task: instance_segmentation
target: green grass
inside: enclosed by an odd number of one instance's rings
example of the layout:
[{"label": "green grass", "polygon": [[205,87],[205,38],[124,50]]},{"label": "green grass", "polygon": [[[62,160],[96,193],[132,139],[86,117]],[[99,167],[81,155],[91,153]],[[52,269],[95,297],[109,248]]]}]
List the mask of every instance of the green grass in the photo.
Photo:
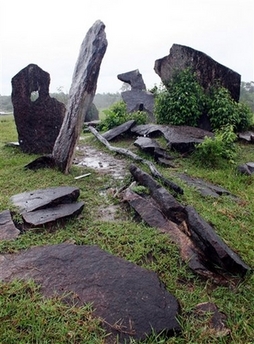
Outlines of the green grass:
[{"label": "green grass", "polygon": [[[166,235],[160,233],[156,230],[136,221],[135,214],[127,207],[122,207],[122,215],[117,222],[105,222],[98,220],[96,214],[98,207],[106,203],[121,201],[102,197],[101,192],[106,185],[114,187],[116,182],[89,169],[73,167],[69,175],[64,175],[57,171],[48,169],[33,171],[24,170],[23,166],[33,160],[37,156],[24,154],[17,148],[4,146],[7,141],[18,141],[13,116],[4,117],[0,121],[0,211],[7,209],[15,210],[10,203],[10,197],[17,193],[51,186],[70,185],[79,187],[81,192],[80,199],[85,201],[84,211],[78,219],[69,220],[64,227],[60,225],[56,228],[37,228],[20,235],[16,241],[4,241],[0,243],[0,253],[13,253],[32,246],[62,243],[68,239],[79,244],[95,244],[107,251],[156,272],[168,291],[178,298],[182,310],[179,320],[183,330],[180,336],[167,339],[155,334],[142,343],[148,344],[221,343],[247,344],[253,343],[254,332],[253,310],[254,306],[254,277],[250,273],[238,287],[232,288],[217,286],[196,276],[181,260],[177,248]],[[181,203],[193,205],[204,218],[215,226],[216,232],[243,258],[245,262],[253,267],[254,263],[253,245],[254,241],[253,221],[254,199],[254,177],[239,176],[235,171],[235,166],[227,165],[222,169],[208,169],[197,167],[190,158],[178,158],[175,162],[177,169],[158,168],[166,177],[171,178],[184,188],[184,195],[178,198]],[[92,317],[92,309],[89,305],[79,308],[66,305],[61,297],[46,300],[42,297],[39,287],[32,282],[13,281],[12,283],[0,283],[0,344],[23,343],[86,343],[90,344],[104,343],[106,334],[102,329],[99,320]],[[201,302],[214,302],[223,313],[228,316],[227,325],[231,333],[224,337],[218,337],[207,329],[207,321],[195,317],[193,311],[196,305]],[[239,204],[225,196],[220,199],[204,198],[177,178],[177,172],[185,172],[195,177],[199,177],[224,187],[241,199]],[[242,145],[237,164],[254,160],[254,147]],[[105,150],[103,146],[88,135],[87,142]],[[130,140],[115,143],[135,150]],[[76,181],[74,177],[91,171],[91,176]]]}]

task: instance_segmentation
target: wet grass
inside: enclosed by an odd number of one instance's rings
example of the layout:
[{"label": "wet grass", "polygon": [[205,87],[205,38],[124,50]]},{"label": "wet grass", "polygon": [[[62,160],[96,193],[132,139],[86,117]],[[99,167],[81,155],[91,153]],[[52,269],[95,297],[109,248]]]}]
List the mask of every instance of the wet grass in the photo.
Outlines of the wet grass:
[{"label": "wet grass", "polygon": [[[0,243],[0,253],[13,253],[32,246],[54,244],[70,241],[79,244],[95,244],[107,251],[156,272],[168,291],[178,298],[182,311],[178,319],[182,326],[182,333],[178,337],[164,338],[155,334],[142,343],[151,344],[182,343],[245,343],[253,343],[254,331],[253,309],[254,305],[254,277],[250,273],[238,287],[232,288],[217,286],[196,276],[181,260],[177,248],[165,234],[158,234],[157,230],[137,221],[135,214],[126,206],[121,206],[122,216],[115,222],[100,221],[96,215],[97,209],[106,202],[120,203],[120,199],[113,199],[108,193],[106,201],[101,192],[106,187],[120,187],[119,183],[88,168],[73,167],[69,175],[64,175],[57,171],[48,169],[35,171],[24,170],[23,166],[33,160],[37,156],[24,154],[18,148],[4,146],[7,141],[17,141],[17,135],[13,118],[4,116],[3,120],[0,116],[0,210],[13,209],[9,197],[20,192],[53,186],[70,185],[80,187],[80,199],[85,202],[85,208],[79,219],[70,219],[64,227],[60,225],[56,228],[37,228],[20,235],[16,241],[4,241]],[[177,199],[183,204],[191,204],[208,221],[214,225],[216,231],[249,265],[254,266],[253,244],[254,240],[253,222],[254,200],[254,181],[252,177],[242,176],[236,173],[235,166],[227,165],[220,169],[206,169],[196,165],[190,158],[178,157],[175,161],[176,169],[168,169],[157,166],[163,175],[172,179],[184,188],[184,194]],[[79,308],[66,305],[60,297],[46,300],[41,296],[40,289],[30,281],[25,282],[15,281],[11,283],[0,283],[0,343],[82,343],[101,344],[105,342],[105,334],[98,320],[93,318],[92,309],[89,305]],[[225,196],[218,199],[200,196],[193,188],[187,186],[177,176],[177,172],[185,172],[192,176],[201,178],[222,186],[241,199],[240,204]],[[193,311],[196,305],[201,302],[213,302],[218,306],[219,310],[227,315],[227,326],[231,332],[224,336],[210,331],[207,322],[196,317]],[[241,145],[237,163],[254,161],[254,147]],[[130,139],[113,143],[139,152]],[[106,149],[89,134],[86,142],[99,148]],[[74,177],[91,171],[91,176],[75,181]],[[127,184],[131,181],[127,179],[122,182]]]}]

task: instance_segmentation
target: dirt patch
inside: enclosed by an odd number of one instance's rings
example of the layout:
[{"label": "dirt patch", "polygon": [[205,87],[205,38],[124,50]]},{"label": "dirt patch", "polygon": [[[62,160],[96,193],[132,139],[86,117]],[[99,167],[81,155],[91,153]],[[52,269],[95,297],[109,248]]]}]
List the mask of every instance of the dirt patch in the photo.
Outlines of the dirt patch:
[{"label": "dirt patch", "polygon": [[[74,162],[75,166],[86,167],[91,168],[102,174],[110,175],[114,179],[117,181],[123,181],[126,176],[129,172],[128,170],[128,166],[125,160],[113,155],[100,150],[94,147],[87,145],[80,145],[76,148],[77,152]],[[101,196],[105,198],[105,204],[98,207],[98,219],[105,221],[116,221],[124,217],[121,216],[122,210],[121,206],[116,204],[108,204],[109,195],[115,197],[117,190],[112,188],[106,189],[101,192]]]},{"label": "dirt patch", "polygon": [[81,146],[83,145],[77,147],[77,153],[74,162],[77,166],[93,168],[103,174],[109,174],[115,179],[119,180],[123,180],[128,173],[127,164],[125,160],[116,157],[111,154],[108,154],[93,147],[89,146]]}]

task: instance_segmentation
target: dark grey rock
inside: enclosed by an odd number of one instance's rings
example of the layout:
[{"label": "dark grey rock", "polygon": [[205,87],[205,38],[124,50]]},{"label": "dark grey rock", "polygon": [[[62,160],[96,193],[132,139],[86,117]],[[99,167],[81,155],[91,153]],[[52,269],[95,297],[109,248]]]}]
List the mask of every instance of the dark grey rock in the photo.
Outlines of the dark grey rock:
[{"label": "dark grey rock", "polygon": [[202,142],[206,136],[209,137],[213,137],[213,134],[210,132],[199,128],[187,126],[174,126],[160,125],[148,124],[146,125],[139,125],[132,128],[131,131],[139,135],[144,136],[155,136],[164,135],[164,136],[168,143],[168,146],[173,150],[175,150],[181,153],[190,153],[195,149],[195,145]]},{"label": "dark grey rock", "polygon": [[[12,99],[15,121],[18,133],[18,138],[21,150],[27,153],[47,154],[51,153],[56,139],[58,135],[64,118],[65,110],[65,105],[54,98],[50,97],[49,93],[50,75],[35,64],[30,64],[12,78]],[[39,97],[34,101],[31,100],[31,94],[37,90]]]},{"label": "dark grey rock", "polygon": [[59,204],[55,206],[43,209],[36,210],[28,212],[23,212],[22,215],[25,222],[32,226],[47,225],[45,224],[51,223],[60,219],[65,219],[74,216],[79,215],[82,211],[84,206],[84,202],[74,202],[76,203]]},{"label": "dark grey rock", "polygon": [[121,94],[123,100],[126,104],[128,113],[139,111],[143,111],[147,113],[149,122],[154,122],[155,118],[153,113],[154,109],[154,95],[150,92],[146,91],[146,87],[141,74],[138,69],[128,72],[117,75],[118,79],[126,83],[130,84],[131,90],[123,92]]},{"label": "dark grey rock", "polygon": [[166,83],[171,80],[175,72],[179,70],[183,70],[187,68],[192,68],[197,75],[198,80],[205,90],[208,90],[211,86],[216,84],[219,81],[222,86],[228,89],[233,99],[238,102],[239,100],[240,93],[241,75],[217,62],[207,55],[190,47],[177,44],[172,45],[169,55],[155,61],[155,65],[154,67],[155,71],[160,77],[165,85]]},{"label": "dark grey rock", "polygon": [[131,120],[109,130],[102,135],[107,141],[109,141],[129,131],[135,124],[136,123],[135,120]]},{"label": "dark grey rock", "polygon": [[20,253],[2,255],[0,261],[0,281],[8,282],[14,279],[32,279],[41,285],[41,292],[47,297],[51,297],[57,294],[61,295],[72,292],[73,298],[69,296],[72,306],[74,301],[80,306],[87,303],[92,303],[94,310],[94,315],[102,319],[102,324],[110,334],[106,342],[116,343],[116,336],[120,336],[118,343],[130,343],[131,339],[143,340],[153,332],[158,333],[165,331],[169,336],[181,330],[176,318],[179,312],[179,305],[176,299],[167,291],[154,272],[147,270],[125,260],[112,255],[95,246],[79,246],[68,243],[64,244],[32,248]]},{"label": "dark grey rock", "polygon": [[61,129],[55,143],[52,154],[57,166],[59,170],[67,174],[71,168],[76,146],[84,123],[84,118],[92,103],[96,90],[101,63],[107,48],[107,42],[104,23],[99,20],[98,19],[88,31],[82,43],[77,61],[74,70],[71,87],[69,93],[69,99],[66,114]]},{"label": "dark grey rock", "polygon": [[19,208],[21,213],[30,212],[48,207],[51,207],[63,203],[71,203],[77,200],[80,194],[79,188],[73,187],[65,186],[63,187],[56,187],[45,189],[40,189],[22,193],[12,196],[11,200],[14,205]]},{"label": "dark grey rock", "polygon": [[141,197],[128,188],[123,194],[123,200],[128,202],[148,225],[155,227],[164,233],[167,233],[170,237],[179,247],[181,257],[193,271],[202,276],[208,278],[221,285],[237,284],[246,274],[251,268],[246,264],[242,260],[234,251],[229,248],[226,244],[216,233],[213,227],[204,220],[196,211],[193,207],[189,206],[184,207],[165,189],[159,184],[148,174],[134,165],[130,165],[130,171],[137,182],[149,189],[149,196]]},{"label": "dark grey rock", "polygon": [[238,138],[243,141],[250,143],[254,143],[254,132],[252,131],[245,131],[247,132],[238,133]]},{"label": "dark grey rock", "polygon": [[134,145],[138,147],[142,150],[152,155],[155,159],[157,161],[164,165],[171,166],[172,168],[172,164],[168,161],[173,159],[172,157],[168,155],[167,151],[161,147],[160,146],[157,141],[148,137],[138,137],[136,141],[135,140]]},{"label": "dark grey rock", "polygon": [[237,166],[237,171],[240,173],[245,175],[249,175],[249,176],[253,174],[254,172],[254,163],[252,162],[248,162],[250,163],[247,163]]},{"label": "dark grey rock", "polygon": [[20,232],[16,227],[12,219],[12,218],[11,214],[9,210],[5,210],[0,213],[0,241],[3,240],[11,240],[15,239],[19,236]]},{"label": "dark grey rock", "polygon": [[121,93],[123,100],[126,104],[128,113],[139,111],[143,111],[147,113],[149,122],[154,122],[155,118],[153,113],[154,109],[154,95],[150,92],[147,91],[134,89],[135,90],[126,91]]},{"label": "dark grey rock", "polygon": [[136,89],[137,90],[146,90],[146,86],[143,80],[142,75],[137,68],[136,70],[135,70],[120,74],[117,75],[117,78],[122,81],[129,84],[130,85],[132,90]]},{"label": "dark grey rock", "polygon": [[207,223],[196,211],[192,206],[186,206],[185,209],[188,215],[188,226],[194,239],[196,244],[204,253],[206,257],[208,257],[212,263],[221,267],[230,273],[235,274],[239,274],[243,276],[250,270],[250,267],[242,261],[240,257],[226,245],[224,241],[217,235],[212,226]]},{"label": "dark grey rock", "polygon": [[208,182],[203,180],[199,178],[195,178],[191,177],[184,173],[180,174],[178,174],[178,177],[189,185],[192,186],[198,190],[201,194],[201,195],[206,196],[216,197],[217,198],[223,195],[229,196],[237,200],[238,198],[227,190],[221,187]]}]

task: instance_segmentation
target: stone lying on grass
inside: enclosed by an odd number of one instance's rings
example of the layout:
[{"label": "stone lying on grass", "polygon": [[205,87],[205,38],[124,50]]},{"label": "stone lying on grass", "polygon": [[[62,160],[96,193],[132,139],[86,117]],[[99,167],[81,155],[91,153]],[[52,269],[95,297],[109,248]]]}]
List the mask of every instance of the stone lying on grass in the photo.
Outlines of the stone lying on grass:
[{"label": "stone lying on grass", "polygon": [[246,175],[250,175],[254,174],[254,162],[249,162],[238,166],[237,169],[239,173]]},{"label": "stone lying on grass", "polygon": [[94,315],[100,318],[105,329],[112,334],[107,337],[108,342],[113,343],[119,335],[119,343],[130,342],[130,336],[137,340],[143,340],[153,332],[158,333],[165,331],[169,336],[181,330],[176,318],[179,312],[179,304],[175,297],[167,291],[154,272],[145,269],[123,259],[112,255],[95,246],[84,246],[64,243],[50,246],[34,247],[17,254],[5,254],[0,257],[0,280],[5,283],[15,279],[32,279],[41,286],[41,292],[47,297],[57,295],[69,294],[65,301],[75,302],[80,306],[87,303],[92,303],[94,310]]},{"label": "stone lying on grass", "polygon": [[152,155],[157,162],[166,166],[168,166],[173,167],[172,163],[169,161],[173,159],[172,157],[168,155],[167,151],[159,145],[159,143],[155,140],[148,137],[138,137],[136,141],[135,140],[134,145],[138,147],[145,152],[146,152]]},{"label": "stone lying on grass", "polygon": [[187,126],[181,126],[161,125],[148,124],[135,126],[131,129],[132,132],[137,134],[141,136],[147,136],[154,137],[164,135],[169,147],[173,150],[182,153],[190,153],[195,149],[195,145],[203,142],[205,137],[213,137],[213,134],[210,132],[199,128]]},{"label": "stone lying on grass", "polygon": [[132,164],[130,167],[130,171],[135,180],[142,185],[148,188],[150,192],[150,197],[141,197],[131,190],[128,189],[123,192],[123,200],[128,202],[148,225],[152,226],[163,232],[168,234],[173,241],[178,245],[182,259],[186,262],[193,271],[200,275],[210,279],[219,284],[223,284],[238,283],[240,279],[246,275],[251,269],[216,233],[213,227],[209,224],[197,213],[193,207],[187,206],[183,206],[163,187],[159,184],[147,173]]},{"label": "stone lying on grass", "polygon": [[16,227],[12,219],[12,218],[11,214],[9,210],[6,210],[0,213],[0,241],[3,240],[12,240],[17,238],[20,233],[20,232]]},{"label": "stone lying on grass", "polygon": [[193,187],[203,196],[209,196],[217,198],[221,196],[228,196],[236,200],[238,200],[238,198],[225,189],[219,186],[217,186],[213,184],[203,180],[200,178],[196,178],[189,176],[185,173],[182,173],[177,175],[180,179],[187,183],[188,185]]},{"label": "stone lying on grass", "polygon": [[131,120],[109,130],[102,135],[107,141],[109,141],[117,137],[118,136],[122,135],[130,130],[135,124],[136,123],[135,120]]},{"label": "stone lying on grass", "polygon": [[75,187],[66,186],[62,187],[56,187],[45,189],[40,189],[28,192],[21,193],[13,196],[11,198],[12,203],[18,208],[25,222],[33,226],[42,225],[72,216],[79,214],[82,210],[84,206],[84,202],[76,202],[80,194],[79,189]]}]

